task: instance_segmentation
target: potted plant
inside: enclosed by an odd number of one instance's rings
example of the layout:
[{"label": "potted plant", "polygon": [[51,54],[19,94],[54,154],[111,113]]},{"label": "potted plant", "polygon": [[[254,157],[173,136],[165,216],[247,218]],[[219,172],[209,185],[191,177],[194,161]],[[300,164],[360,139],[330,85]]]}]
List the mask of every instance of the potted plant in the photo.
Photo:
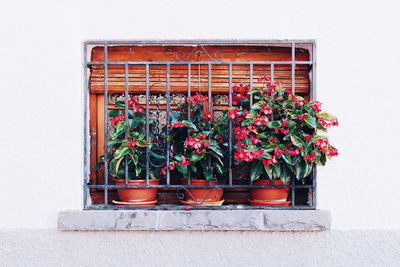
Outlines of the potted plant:
[{"label": "potted plant", "polygon": [[[171,148],[171,161],[168,167],[170,170],[175,170],[182,175],[182,184],[187,185],[190,180],[190,185],[204,186],[204,188],[189,188],[185,190],[186,201],[181,202],[186,205],[222,205],[222,200],[223,188],[206,188],[210,185],[216,186],[219,182],[223,182],[227,171],[225,159],[226,149],[228,145],[225,139],[227,128],[227,116],[226,112],[222,112],[219,118],[215,120],[213,112],[206,112],[204,108],[207,97],[201,94],[197,94],[187,99],[187,104],[179,106],[179,112],[175,112],[171,117],[171,123],[168,125],[170,134],[169,137],[172,143]],[[161,172],[166,173],[166,167]]]},{"label": "potted plant", "polygon": [[[338,155],[337,149],[330,144],[326,136],[320,135],[320,131],[326,132],[329,127],[338,125],[336,117],[321,111],[321,103],[317,101],[306,103],[302,97],[284,91],[280,82],[273,83],[269,77],[263,77],[258,80],[264,84],[261,88],[254,88],[250,90],[248,86],[242,85],[233,87],[234,94],[233,96],[235,107],[228,111],[228,117],[235,121],[235,147],[234,159],[236,164],[250,164],[250,178],[254,185],[274,185],[279,187],[271,188],[254,188],[251,192],[252,196],[251,205],[289,205],[290,201],[287,201],[289,189],[283,187],[289,184],[294,177],[303,183],[310,174],[315,165],[325,165],[327,160]],[[254,103],[250,107],[249,95],[253,96]]]},{"label": "potted plant", "polygon": [[[128,100],[128,119],[125,115],[125,110],[117,109],[109,112],[110,122],[110,126],[108,146],[109,148],[108,155],[109,165],[108,163],[109,172],[113,179],[116,185],[134,185],[143,186],[147,184],[145,179],[146,171],[146,150],[148,149],[153,156],[155,152],[151,151],[154,145],[153,143],[146,141],[146,131],[145,133],[146,122],[144,110],[139,104],[136,98],[133,97]],[[158,188],[118,188],[117,191],[120,202],[114,200],[114,203],[122,205],[155,205],[156,199]],[[158,176],[159,169],[151,165],[149,171],[149,185],[159,185]],[[104,156],[101,156],[100,161],[95,167],[98,171],[104,164]],[[117,101],[115,105],[119,108],[125,108],[125,101]],[[151,120],[149,123],[151,127],[153,123]],[[126,175],[128,178],[127,182],[125,179]]]}]

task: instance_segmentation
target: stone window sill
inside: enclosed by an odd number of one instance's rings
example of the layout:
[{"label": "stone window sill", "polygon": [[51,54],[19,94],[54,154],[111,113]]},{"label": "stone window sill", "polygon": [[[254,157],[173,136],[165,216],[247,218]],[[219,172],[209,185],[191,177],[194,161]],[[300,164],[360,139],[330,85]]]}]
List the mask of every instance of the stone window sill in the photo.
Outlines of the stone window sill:
[{"label": "stone window sill", "polygon": [[330,212],[326,210],[192,210],[188,211],[180,210],[81,210],[77,211],[63,211],[59,213],[58,230],[95,231],[101,230],[106,231],[120,230],[137,231],[143,230],[158,231],[226,231],[232,230],[235,231],[322,231],[330,229],[331,219]]}]

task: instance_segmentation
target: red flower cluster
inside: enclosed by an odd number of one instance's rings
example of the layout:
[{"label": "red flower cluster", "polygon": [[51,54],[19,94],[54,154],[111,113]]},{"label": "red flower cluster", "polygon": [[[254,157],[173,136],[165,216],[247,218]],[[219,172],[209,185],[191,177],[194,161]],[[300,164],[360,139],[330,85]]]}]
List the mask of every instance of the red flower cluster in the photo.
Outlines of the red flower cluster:
[{"label": "red flower cluster", "polygon": [[302,100],[296,96],[290,93],[288,93],[288,96],[289,100],[293,101],[297,106],[301,106],[305,104],[304,103],[303,100]]},{"label": "red flower cluster", "polygon": [[256,115],[258,116],[255,117],[255,121],[253,123],[254,125],[259,126],[264,124],[268,124],[269,120],[267,116]]},{"label": "red flower cluster", "polygon": [[235,138],[239,140],[243,140],[243,139],[247,138],[250,132],[251,131],[247,128],[236,127],[234,130],[235,134]]},{"label": "red flower cluster", "polygon": [[191,136],[187,137],[184,144],[185,147],[191,147],[195,149],[196,149],[196,153],[200,155],[203,153],[203,149],[207,147],[211,144],[211,142],[207,140],[205,140],[206,136],[205,134],[198,134],[196,138],[194,138]]},{"label": "red flower cluster", "polygon": [[265,115],[272,114],[273,110],[273,108],[271,107],[267,107],[266,104],[263,104],[261,107],[260,111],[258,112],[262,113],[267,114]]},{"label": "red flower cluster", "polygon": [[318,113],[322,111],[321,109],[322,103],[318,101],[314,101],[316,102],[312,102],[310,106],[314,111],[316,113]]},{"label": "red flower cluster", "polygon": [[203,102],[208,100],[208,97],[199,93],[198,93],[192,97],[188,97],[187,100],[187,102],[191,105],[202,104]]},{"label": "red flower cluster", "polygon": [[304,160],[309,162],[317,160],[316,159],[316,155],[314,152],[313,154],[307,155],[304,157]]},{"label": "red flower cluster", "polygon": [[338,121],[336,120],[325,120],[321,118],[318,119],[318,120],[324,128],[330,128],[332,126],[338,126]]},{"label": "red flower cluster", "polygon": [[247,97],[248,99],[249,85],[246,85],[240,84],[233,87],[233,98],[232,103],[233,105],[237,105],[240,101],[245,100]]},{"label": "red flower cluster", "polygon": [[311,135],[309,135],[305,137],[302,139],[305,141],[307,141],[313,138],[313,136]]},{"label": "red flower cluster", "polygon": [[185,124],[180,122],[174,122],[173,126],[172,124],[173,128],[180,128],[185,127]]},{"label": "red flower cluster", "polygon": [[132,148],[136,146],[136,141],[132,139],[129,139],[128,142],[128,147],[131,148]]},{"label": "red flower cluster", "polygon": [[285,135],[286,135],[290,132],[289,131],[288,129],[280,128],[274,128],[274,132],[277,134],[281,133]]},{"label": "red flower cluster", "polygon": [[337,149],[331,147],[327,139],[317,139],[314,143],[321,152],[325,153],[329,156],[331,157],[338,156],[339,154]]},{"label": "red flower cluster", "polygon": [[204,121],[207,122],[211,120],[212,119],[212,115],[209,111],[204,117]]},{"label": "red flower cluster", "polygon": [[139,105],[138,106],[138,102],[136,98],[134,97],[133,97],[128,100],[128,106],[132,108],[132,109],[135,114],[138,113],[144,113],[144,109]]},{"label": "red flower cluster", "polygon": [[182,167],[187,166],[190,164],[190,161],[186,159],[186,157],[185,156],[181,156],[181,160],[180,164]]},{"label": "red flower cluster", "polygon": [[261,142],[261,140],[255,137],[251,136],[250,139],[251,142],[256,145]]},{"label": "red flower cluster", "polygon": [[296,119],[301,120],[303,120],[308,117],[308,114],[304,114],[302,115],[298,115],[297,114]]},{"label": "red flower cluster", "polygon": [[243,161],[250,162],[263,156],[264,154],[264,150],[254,151],[246,151],[243,149],[237,149],[237,150],[234,154],[234,160],[237,161]]},{"label": "red flower cluster", "polygon": [[240,114],[238,114],[239,110],[238,108],[234,108],[236,109],[228,110],[228,118],[232,119],[232,120],[240,116]]},{"label": "red flower cluster", "polygon": [[302,150],[301,148],[297,148],[294,150],[290,150],[287,148],[283,148],[285,149],[279,150],[276,146],[274,149],[274,155],[277,156],[282,156],[284,154],[289,154],[290,156],[294,156],[299,155],[301,150]]},{"label": "red flower cluster", "polygon": [[110,122],[112,125],[116,125],[120,122],[126,118],[125,114],[122,114],[111,118],[110,121]]},{"label": "red flower cluster", "polygon": [[266,159],[262,160],[262,164],[266,166],[268,166],[275,163],[279,163],[278,162],[275,156],[274,156],[270,159]]}]

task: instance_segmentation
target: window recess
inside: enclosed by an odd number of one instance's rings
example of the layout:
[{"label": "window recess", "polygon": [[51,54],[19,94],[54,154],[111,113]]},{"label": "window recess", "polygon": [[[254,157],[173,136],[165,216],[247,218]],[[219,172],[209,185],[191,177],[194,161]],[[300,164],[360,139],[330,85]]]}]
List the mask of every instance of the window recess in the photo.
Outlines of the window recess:
[{"label": "window recess", "polygon": [[[160,185],[154,186],[158,188],[157,206],[128,207],[113,205],[113,200],[118,199],[115,185],[107,170],[98,171],[93,168],[98,162],[99,158],[108,149],[107,142],[110,126],[110,119],[107,115],[110,111],[123,108],[114,107],[116,102],[135,96],[148,113],[149,119],[157,120],[160,125],[167,122],[169,112],[177,109],[180,102],[197,93],[211,96],[205,107],[217,113],[229,109],[229,100],[232,86],[241,83],[246,83],[253,87],[262,86],[258,81],[258,77],[269,76],[275,80],[281,81],[285,89],[303,97],[307,102],[315,98],[315,43],[311,40],[293,40],[288,41],[251,41],[241,42],[219,41],[183,41],[149,42],[89,41],[84,44],[85,86],[86,107],[85,116],[86,129],[85,150],[84,209],[186,209],[179,202],[180,190],[186,188],[174,177],[160,176]],[[250,197],[250,189],[254,186],[249,180],[249,169],[235,166],[231,159],[229,172],[225,184],[218,186],[224,188],[224,204],[220,206],[194,206],[190,209],[316,209],[316,172],[314,168],[304,184],[292,178],[292,183],[288,185],[290,206],[249,206],[247,202]]]}]

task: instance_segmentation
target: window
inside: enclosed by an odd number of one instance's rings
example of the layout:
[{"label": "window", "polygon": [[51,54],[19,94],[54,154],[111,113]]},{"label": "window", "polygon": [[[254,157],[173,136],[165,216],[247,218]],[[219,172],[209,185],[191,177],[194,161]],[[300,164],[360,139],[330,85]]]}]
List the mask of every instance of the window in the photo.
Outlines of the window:
[{"label": "window", "polygon": [[[162,131],[162,127],[171,121],[171,112],[178,109],[181,102],[199,93],[209,97],[203,108],[217,114],[228,110],[232,103],[232,87],[239,84],[248,84],[250,88],[261,86],[260,77],[269,76],[274,80],[280,80],[285,89],[303,97],[307,102],[315,98],[315,41],[305,40],[303,41],[212,41],[200,42],[194,41],[142,42],[90,41],[85,43],[85,93],[86,99],[85,124],[85,156],[84,207],[88,209],[121,208],[186,209],[180,202],[182,197],[187,194],[187,189],[200,187],[189,183],[181,184],[181,179],[168,168],[165,175],[158,173],[159,185],[149,185],[149,165],[156,165],[161,168],[168,165],[170,159],[168,143],[165,148],[165,161],[153,163],[158,159],[148,160],[153,156],[147,150],[145,168],[143,174],[148,182],[144,185],[130,185],[127,181],[127,176],[123,185],[116,185],[110,174],[109,160],[106,156],[104,169],[98,170],[94,168],[106,151],[110,150],[109,142],[110,132],[113,127],[110,112],[115,111],[127,112],[127,106],[115,106],[118,101],[126,103],[133,96],[143,108],[146,122],[146,140],[151,138],[149,123],[154,122],[153,130]],[[229,209],[277,208],[282,209],[316,209],[316,175],[315,168],[303,183],[293,179],[289,185],[255,185],[249,181],[249,168],[235,165],[233,161],[233,130],[231,124],[226,137],[228,144],[227,172],[225,182],[221,184],[207,184],[209,188],[222,189],[224,202],[221,206],[195,206],[190,208]],[[248,201],[251,188],[265,188],[263,187],[289,188],[289,206],[249,206]],[[157,204],[153,206],[119,206],[117,190],[122,188],[157,188]]]}]

